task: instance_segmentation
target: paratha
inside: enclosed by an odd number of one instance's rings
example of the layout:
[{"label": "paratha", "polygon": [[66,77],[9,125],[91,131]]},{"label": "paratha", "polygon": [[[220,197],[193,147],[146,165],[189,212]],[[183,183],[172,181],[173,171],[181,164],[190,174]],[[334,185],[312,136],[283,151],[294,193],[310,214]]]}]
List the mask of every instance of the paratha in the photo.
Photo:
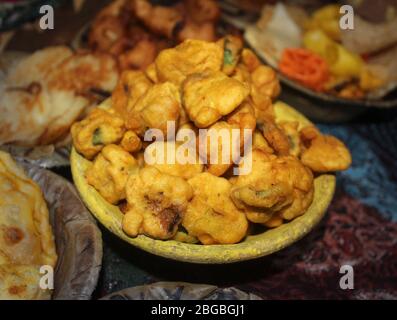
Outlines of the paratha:
[{"label": "paratha", "polygon": [[40,189],[33,181],[28,178],[24,172],[13,160],[9,154],[0,151],[0,299],[49,299],[52,291],[41,289],[39,285],[41,277],[40,268],[44,266],[55,268],[57,258],[53,234],[49,221],[49,215],[47,206]]}]

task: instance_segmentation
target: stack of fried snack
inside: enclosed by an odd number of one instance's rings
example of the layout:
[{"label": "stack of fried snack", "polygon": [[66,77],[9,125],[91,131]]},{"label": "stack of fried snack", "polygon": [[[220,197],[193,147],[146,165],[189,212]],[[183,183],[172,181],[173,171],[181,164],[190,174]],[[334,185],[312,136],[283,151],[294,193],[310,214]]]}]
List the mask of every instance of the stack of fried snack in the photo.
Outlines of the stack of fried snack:
[{"label": "stack of fried snack", "polygon": [[147,0],[116,0],[99,12],[90,30],[88,42],[91,49],[112,54],[117,57],[121,69],[139,69],[144,70],[155,58],[160,50],[174,45],[187,39],[199,39],[209,41],[216,41],[216,23],[219,17],[219,8],[214,0],[192,0],[178,1],[172,6],[153,5]]},{"label": "stack of fried snack", "polygon": [[[242,241],[248,232],[250,223],[273,228],[304,214],[313,201],[314,188],[313,179],[315,174],[347,169],[351,162],[351,156],[344,144],[335,137],[324,135],[314,126],[304,126],[294,121],[277,121],[273,108],[272,100],[281,92],[279,82],[274,71],[261,63],[251,50],[244,48],[239,38],[228,36],[216,42],[188,40],[174,48],[163,50],[145,71],[125,71],[112,95],[111,108],[96,108],[83,120],[72,127],[72,133],[75,149],[92,163],[86,173],[86,180],[109,202],[119,206],[125,214],[122,225],[124,232],[131,237],[143,234],[156,239],[170,239],[207,244],[232,244]],[[178,153],[179,142],[178,133],[187,128],[195,132],[203,128],[229,132],[231,142],[235,136],[231,131],[239,129],[238,144],[241,158],[236,166],[244,169],[247,161],[252,161],[252,167],[248,174],[234,175],[233,161],[221,162],[222,150],[227,147],[220,138],[218,145],[205,135],[206,144],[197,143],[191,153],[194,160],[185,164],[157,163],[151,158],[156,158],[156,150],[162,150],[170,160]],[[143,138],[148,129],[157,129],[167,138],[149,144]],[[241,134],[243,129],[252,130],[252,148],[245,148],[249,144],[245,135]],[[176,124],[177,136],[176,142],[167,124],[170,120]],[[218,149],[218,159],[210,158],[214,148]]]}]

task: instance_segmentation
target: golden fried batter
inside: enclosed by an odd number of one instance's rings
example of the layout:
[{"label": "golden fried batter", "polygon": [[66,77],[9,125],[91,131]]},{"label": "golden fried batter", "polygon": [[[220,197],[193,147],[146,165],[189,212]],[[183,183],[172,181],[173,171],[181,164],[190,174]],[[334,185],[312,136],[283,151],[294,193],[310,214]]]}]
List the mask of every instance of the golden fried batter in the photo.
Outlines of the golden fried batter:
[{"label": "golden fried batter", "polygon": [[279,123],[278,122],[278,127],[282,130],[287,137],[289,142],[289,154],[294,156],[299,157],[301,152],[301,148],[300,135],[298,130],[299,126],[299,123],[295,121],[293,122],[289,121],[289,122],[284,121]]},{"label": "golden fried batter", "polygon": [[146,68],[145,72],[146,76],[154,83],[158,83],[159,82],[158,79],[156,68],[155,64],[153,63],[152,63]]},{"label": "golden fried batter", "polygon": [[138,170],[138,164],[134,157],[117,145],[110,144],[104,147],[99,155],[95,159],[92,166],[87,170],[86,174],[87,182],[95,188],[101,195],[105,199],[110,203],[115,204],[126,197],[125,190],[125,185],[130,174],[132,174]]},{"label": "golden fried batter", "polygon": [[243,42],[239,37],[228,35],[220,40],[219,43],[224,49],[224,58],[222,71],[227,75],[231,75],[234,71],[240,59],[241,52],[243,47]]},{"label": "golden fried batter", "polygon": [[118,39],[124,37],[125,33],[124,27],[122,22],[116,16],[106,15],[101,16],[103,17],[98,17],[94,22],[89,35],[88,40],[89,46],[94,49],[100,51],[107,51],[111,49]]},{"label": "golden fried batter", "polygon": [[230,113],[240,105],[249,93],[249,89],[244,84],[237,80],[226,76],[224,73],[220,72],[211,73],[210,71],[203,73],[197,73],[189,76],[183,84],[183,102],[190,119],[194,122],[197,127],[201,128],[205,128],[214,123],[222,117]]},{"label": "golden fried batter", "polygon": [[147,91],[136,103],[133,108],[128,113],[126,123],[127,128],[133,130],[139,135],[143,135],[147,129],[151,128],[154,129],[158,129],[162,131],[165,136],[167,133],[167,122],[172,120],[177,128],[181,110],[180,94],[177,87],[172,82],[165,82],[163,83],[155,84],[150,88]]},{"label": "golden fried batter", "polygon": [[132,237],[142,234],[158,239],[170,239],[175,235],[185,212],[188,201],[193,197],[193,191],[190,185],[184,179],[163,173],[153,167],[147,167],[140,170],[139,175],[131,175],[127,182],[126,189],[128,203],[131,209],[126,213],[123,219],[122,226],[125,233]]},{"label": "golden fried batter", "polygon": [[118,112],[125,117],[127,116],[128,112],[131,112],[139,98],[143,96],[148,90],[152,85],[151,81],[149,80],[143,72],[139,71],[127,70],[122,73],[120,77],[119,81],[112,95],[112,107]]},{"label": "golden fried batter", "polygon": [[113,110],[105,110],[96,108],[92,110],[88,117],[81,121],[76,123],[72,126],[71,131],[74,146],[78,152],[88,159],[92,159],[96,154],[100,152],[103,147],[109,144],[118,143],[122,138],[125,131],[124,122]]},{"label": "golden fried batter", "polygon": [[[182,143],[171,141],[167,142],[157,141],[148,146],[145,151],[145,162],[149,165],[157,168],[160,172],[175,176],[181,177],[185,179],[189,179],[202,172],[203,170],[203,165],[200,161],[195,149],[186,147],[181,147]],[[186,163],[181,163],[183,161]]]},{"label": "golden fried batter", "polygon": [[[207,171],[216,176],[222,176],[233,164],[233,159],[238,160],[241,151],[240,130],[238,126],[229,124],[223,121],[217,122],[209,128],[205,135],[206,143],[203,141],[199,142],[198,148],[201,157],[206,160],[207,166]],[[233,136],[233,129],[237,131]]]},{"label": "golden fried batter", "polygon": [[281,89],[279,81],[278,81],[276,72],[270,67],[262,65],[260,65],[251,73],[251,77],[253,85],[263,94],[273,99],[277,97],[280,93]]},{"label": "golden fried batter", "polygon": [[198,73],[208,70],[215,72],[221,70],[223,63],[223,51],[221,47],[215,43],[212,43],[200,40],[187,40],[174,48],[161,51],[155,61],[157,74],[160,81],[170,81],[179,86],[189,74]]},{"label": "golden fried batter", "polygon": [[247,136],[244,136],[244,130],[251,130],[250,137],[251,137],[256,127],[256,123],[255,112],[254,108],[249,100],[245,100],[240,106],[227,116],[227,123],[233,125],[237,125],[240,130],[240,143],[243,150],[247,142]]},{"label": "golden fried batter", "polygon": [[240,106],[227,116],[227,121],[229,124],[233,124],[237,125],[242,129],[247,129],[254,130],[256,126],[255,112],[254,108],[252,104],[249,100],[246,100],[242,102]]},{"label": "golden fried batter", "polygon": [[138,151],[142,148],[142,142],[138,136],[134,131],[133,131],[128,130],[124,135],[120,143],[120,145],[123,149],[127,151],[127,152],[134,153]]},{"label": "golden fried batter", "polygon": [[343,142],[333,136],[323,135],[314,127],[306,127],[301,130],[301,138],[306,147],[303,151],[301,157],[301,162],[315,172],[323,173],[326,172],[339,171],[348,169],[352,161],[351,154]]},{"label": "golden fried batter", "polygon": [[220,14],[220,10],[215,0],[186,0],[185,3],[187,13],[195,23],[200,24],[205,22],[214,21],[218,18]]},{"label": "golden fried batter", "polygon": [[200,24],[195,23],[192,19],[187,19],[184,24],[183,27],[179,33],[177,38],[180,43],[188,39],[195,39],[199,40],[212,41],[216,40],[216,28],[213,22],[207,22]]},{"label": "golden fried batter", "polygon": [[143,39],[138,41],[133,48],[126,51],[122,53],[118,56],[118,60],[121,70],[133,69],[140,70],[144,70],[153,62],[157,55],[158,51],[157,45],[154,40],[148,39]]},{"label": "golden fried batter", "polygon": [[264,137],[269,144],[274,150],[276,154],[281,156],[285,156],[289,154],[291,145],[287,135],[279,128],[277,124],[272,121],[268,120],[264,121],[262,129]]},{"label": "golden fried batter", "polygon": [[260,130],[255,130],[253,134],[252,143],[252,149],[257,149],[267,154],[272,154],[275,152],[274,151],[269,145],[265,138],[263,136],[262,132],[258,131]]},{"label": "golden fried batter", "polygon": [[252,73],[254,70],[262,64],[259,59],[251,49],[245,48],[242,50],[241,57],[241,61],[243,65],[247,68],[248,72]]},{"label": "golden fried batter", "polygon": [[[247,175],[240,175],[235,181],[231,193],[231,197],[238,208],[245,210],[248,220],[257,223],[265,223],[271,219],[274,214],[278,214],[285,219],[289,220],[304,213],[311,203],[313,198],[313,176],[310,170],[303,166],[298,159],[292,156],[277,157],[273,155],[268,155],[258,150],[253,150],[252,155],[252,171]],[[246,157],[243,161],[250,161]]]},{"label": "golden fried batter", "polygon": [[167,37],[171,38],[174,30],[177,24],[181,22],[183,17],[180,13],[176,8],[163,6],[153,5],[147,0],[132,0],[132,9],[136,17],[145,25],[151,30],[156,33]]},{"label": "golden fried batter", "polygon": [[188,231],[189,235],[196,237],[204,244],[231,244],[239,242],[245,237],[248,227],[248,223],[243,212],[237,209],[229,197],[232,184],[225,179],[213,176],[209,173],[201,173],[188,181],[194,191],[194,196],[192,200],[188,205],[185,215],[182,222],[183,227]]}]

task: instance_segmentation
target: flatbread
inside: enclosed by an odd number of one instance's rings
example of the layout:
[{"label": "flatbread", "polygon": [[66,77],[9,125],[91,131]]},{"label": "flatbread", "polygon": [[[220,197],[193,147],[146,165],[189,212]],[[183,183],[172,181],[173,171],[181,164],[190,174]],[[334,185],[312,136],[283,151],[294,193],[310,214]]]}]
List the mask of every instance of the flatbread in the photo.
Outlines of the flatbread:
[{"label": "flatbread", "polygon": [[54,268],[57,260],[54,239],[49,221],[49,215],[46,203],[39,187],[25,175],[24,171],[18,167],[9,154],[0,151],[0,299],[49,299],[51,291],[40,289],[39,284],[41,276],[40,271],[41,266],[49,266]]},{"label": "flatbread", "polygon": [[92,91],[102,91],[111,92],[117,83],[118,71],[115,60],[109,55],[100,53],[80,52],[75,53],[67,47],[62,46],[44,48],[23,59],[13,68],[8,73],[5,79],[0,85],[0,145],[8,143],[29,147],[53,144],[65,141],[72,123],[90,107],[98,102]]}]

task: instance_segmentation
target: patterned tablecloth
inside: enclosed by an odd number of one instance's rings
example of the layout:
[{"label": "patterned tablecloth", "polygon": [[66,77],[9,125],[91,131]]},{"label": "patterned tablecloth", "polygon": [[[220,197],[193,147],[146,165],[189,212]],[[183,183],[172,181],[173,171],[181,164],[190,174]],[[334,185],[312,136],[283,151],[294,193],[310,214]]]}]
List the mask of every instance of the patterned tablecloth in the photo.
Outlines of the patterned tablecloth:
[{"label": "patterned tablecloth", "polygon": [[[105,257],[101,279],[96,294],[99,297],[123,288],[158,281],[180,281],[218,285],[224,287],[233,286],[266,299],[397,299],[397,111],[371,112],[353,123],[340,125],[331,125],[319,124],[321,130],[343,139],[351,150],[354,162],[350,169],[337,175],[337,190],[333,201],[325,217],[315,230],[295,244],[273,255],[256,260],[228,265],[199,265],[170,261],[141,251],[130,246],[115,238],[104,230]],[[354,289],[342,290],[339,283],[342,276],[339,269],[344,265],[352,265],[354,273]]]}]

